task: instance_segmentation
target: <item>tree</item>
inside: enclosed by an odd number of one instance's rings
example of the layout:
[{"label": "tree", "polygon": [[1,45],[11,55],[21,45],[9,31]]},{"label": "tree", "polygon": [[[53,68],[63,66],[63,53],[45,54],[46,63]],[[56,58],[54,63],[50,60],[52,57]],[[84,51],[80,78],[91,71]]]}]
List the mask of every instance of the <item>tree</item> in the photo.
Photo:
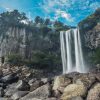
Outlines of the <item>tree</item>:
[{"label": "tree", "polygon": [[35,21],[36,25],[37,24],[40,22],[40,18],[41,17],[37,16],[34,21]]},{"label": "tree", "polygon": [[50,23],[50,19],[46,18],[48,19],[46,19],[44,24],[47,25],[51,24]]},{"label": "tree", "polygon": [[25,14],[26,13],[19,13],[18,10],[15,10],[11,12],[5,12],[1,14],[0,20],[2,23],[3,24],[4,23],[10,25],[15,25],[19,24],[22,20],[26,20],[27,18]]}]

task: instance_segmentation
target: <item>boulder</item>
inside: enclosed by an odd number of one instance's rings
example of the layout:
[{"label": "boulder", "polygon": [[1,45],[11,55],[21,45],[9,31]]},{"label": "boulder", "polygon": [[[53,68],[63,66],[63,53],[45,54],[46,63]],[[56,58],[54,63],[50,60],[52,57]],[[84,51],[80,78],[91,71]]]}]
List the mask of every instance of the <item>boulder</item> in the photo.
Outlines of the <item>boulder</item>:
[{"label": "boulder", "polygon": [[0,79],[3,75],[2,69],[1,68],[0,71]]},{"label": "boulder", "polygon": [[71,84],[67,86],[64,90],[64,92],[62,96],[61,95],[61,100],[70,100],[75,97],[80,96],[84,96],[86,92],[86,87],[85,89],[84,85],[80,84]]},{"label": "boulder", "polygon": [[52,92],[52,96],[58,98],[61,96],[61,92],[57,90],[56,90]]},{"label": "boulder", "polygon": [[81,74],[82,73],[76,72],[72,72],[65,75],[66,76],[72,80],[73,81],[77,79]]},{"label": "boulder", "polygon": [[91,88],[89,92],[88,91],[87,100],[100,100],[100,83],[96,83],[98,84],[95,84],[93,88]]},{"label": "boulder", "polygon": [[9,87],[6,91],[5,96],[8,97],[12,96],[12,95],[18,91],[17,89]]},{"label": "boulder", "polygon": [[19,90],[20,91],[29,91],[30,90],[30,86],[27,82],[23,80],[19,80],[16,84],[15,88]]},{"label": "boulder", "polygon": [[10,84],[15,82],[18,81],[18,77],[16,73],[12,73],[12,74],[7,75],[1,78],[0,81],[1,83],[5,83]]},{"label": "boulder", "polygon": [[34,79],[29,80],[28,84],[31,86],[32,86],[32,84],[36,81],[38,80],[36,78],[32,78]]},{"label": "boulder", "polygon": [[43,81],[42,83],[40,80],[36,80],[35,82],[31,84],[30,89],[30,91],[33,91],[39,87],[43,85]]},{"label": "boulder", "polygon": [[[53,90],[55,91],[58,90],[64,91],[60,89],[62,88],[61,87],[65,87],[71,83],[71,80],[64,75],[60,76],[57,76],[54,80]],[[63,88],[63,89],[64,89],[65,88]]]},{"label": "boulder", "polygon": [[[29,99],[25,99],[26,100],[45,100],[43,99],[35,98],[31,98]],[[18,99],[21,100],[22,100],[22,99]],[[23,99],[23,100],[24,100],[24,99]]]},{"label": "boulder", "polygon": [[45,84],[51,81],[51,79],[49,78],[41,78],[41,83],[42,81],[44,85]]},{"label": "boulder", "polygon": [[18,91],[14,93],[11,97],[12,100],[17,100],[26,95],[27,93],[28,95],[28,91]]},{"label": "boulder", "polygon": [[83,98],[79,96],[77,96],[70,99],[71,100],[83,100]]},{"label": "boulder", "polygon": [[0,97],[3,97],[4,95],[4,91],[2,87],[0,87]]},{"label": "boulder", "polygon": [[0,97],[0,100],[8,100],[10,99],[6,98]]},{"label": "boulder", "polygon": [[0,83],[0,88],[1,86],[4,90],[6,88],[7,84],[5,83]]},{"label": "boulder", "polygon": [[100,73],[98,73],[96,74],[96,78],[100,83]]},{"label": "boulder", "polygon": [[49,84],[45,84],[47,85],[44,85],[36,89],[35,91],[31,92],[19,100],[35,100],[37,99],[32,99],[35,98],[39,98],[37,100],[40,99],[40,100],[43,99],[44,100],[44,98],[48,98],[51,94],[51,88]]},{"label": "boulder", "polygon": [[97,81],[96,80],[95,75],[90,73],[91,74],[83,74],[75,80],[75,83],[78,84],[84,84],[84,85],[88,90],[92,85],[93,84]]},{"label": "boulder", "polygon": [[44,99],[47,100],[57,100],[57,98],[46,98],[48,99]]}]

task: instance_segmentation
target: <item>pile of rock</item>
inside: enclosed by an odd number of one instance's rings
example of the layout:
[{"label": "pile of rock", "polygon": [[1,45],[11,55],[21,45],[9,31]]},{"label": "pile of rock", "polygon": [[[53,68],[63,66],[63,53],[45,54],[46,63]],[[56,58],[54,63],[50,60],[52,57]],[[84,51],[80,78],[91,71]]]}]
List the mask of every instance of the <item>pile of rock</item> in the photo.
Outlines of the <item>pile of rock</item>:
[{"label": "pile of rock", "polygon": [[1,68],[0,73],[0,100],[100,100],[100,73],[98,70],[97,73],[89,73],[83,74],[75,72],[64,75],[57,76],[53,78],[35,78],[32,71],[28,68],[24,66],[25,67],[9,67],[8,65],[8,68],[4,66],[4,67]]}]

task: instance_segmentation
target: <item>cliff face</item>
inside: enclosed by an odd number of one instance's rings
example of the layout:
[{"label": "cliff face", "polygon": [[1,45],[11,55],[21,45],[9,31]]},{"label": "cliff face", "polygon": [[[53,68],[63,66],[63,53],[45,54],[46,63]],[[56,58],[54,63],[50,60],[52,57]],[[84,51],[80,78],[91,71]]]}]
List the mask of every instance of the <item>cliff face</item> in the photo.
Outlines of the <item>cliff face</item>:
[{"label": "cliff face", "polygon": [[85,42],[85,46],[91,49],[95,49],[100,47],[100,24],[97,24],[94,28],[86,32],[85,36],[84,34]]},{"label": "cliff face", "polygon": [[93,66],[100,63],[100,8],[98,8],[95,12],[80,22],[79,25],[81,36],[81,37],[83,44],[84,56],[86,63],[90,64],[87,66]]},{"label": "cliff face", "polygon": [[82,38],[83,38],[84,46],[88,48],[89,49],[95,49],[100,47],[100,9],[99,7],[96,11],[85,19],[80,22],[79,25]]},{"label": "cliff face", "polygon": [[[13,27],[9,27],[7,31],[6,31],[4,35],[3,33],[0,37],[0,56],[3,57],[1,56],[6,56],[10,54],[17,53],[21,55],[22,57],[26,57],[27,43],[27,42],[29,38],[30,36],[31,38],[32,33],[30,32],[26,32],[28,31],[24,28]],[[31,51],[30,48],[29,51]]]}]

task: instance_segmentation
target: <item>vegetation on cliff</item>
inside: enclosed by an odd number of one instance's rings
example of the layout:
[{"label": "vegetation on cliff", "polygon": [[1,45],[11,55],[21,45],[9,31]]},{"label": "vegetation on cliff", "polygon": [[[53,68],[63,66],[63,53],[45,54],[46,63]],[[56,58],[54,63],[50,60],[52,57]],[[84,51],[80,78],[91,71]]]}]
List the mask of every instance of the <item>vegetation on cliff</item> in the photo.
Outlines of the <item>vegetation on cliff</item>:
[{"label": "vegetation on cliff", "polygon": [[[38,68],[42,69],[45,68],[49,69],[54,68],[62,68],[57,66],[61,66],[60,48],[60,45],[59,34],[61,30],[68,30],[70,27],[66,25],[59,21],[55,21],[53,22],[49,19],[44,19],[38,16],[33,20],[35,21],[31,21],[26,17],[25,13],[21,13],[17,11],[19,10],[15,10],[11,12],[5,12],[1,14],[0,15],[0,34],[2,38],[3,36],[2,41],[4,38],[7,42],[8,41],[10,40],[10,36],[7,35],[7,32],[11,26],[12,30],[18,31],[18,29],[20,29],[25,28],[26,34],[26,40],[24,45],[26,45],[25,50],[25,56],[21,56],[21,55],[18,50],[20,49],[18,49],[20,45],[20,44],[24,43],[23,42],[20,36],[18,40],[15,41],[15,42],[17,41],[19,46],[18,47],[17,50],[18,51],[14,50],[11,51],[6,55],[8,59],[8,62],[13,65],[20,65],[25,64],[29,66],[33,66],[34,68]],[[21,32],[18,33],[21,34]],[[17,46],[17,45],[15,46],[16,48]],[[10,48],[10,45],[9,46]]]},{"label": "vegetation on cliff", "polygon": [[85,58],[88,63],[90,63],[90,66],[92,63],[92,65],[100,63],[100,44],[99,46],[100,42],[100,36],[99,38],[100,30],[100,8],[98,8],[94,13],[90,15],[86,18],[83,20],[78,24],[80,29],[82,41],[84,45],[83,46],[84,50],[84,54],[86,58]]},{"label": "vegetation on cliff", "polygon": [[94,28],[92,27],[95,27],[99,22],[100,24],[100,8],[98,8],[93,14],[89,15],[86,19],[82,20],[79,24],[79,28],[80,27],[82,31],[88,31],[92,29]]}]

